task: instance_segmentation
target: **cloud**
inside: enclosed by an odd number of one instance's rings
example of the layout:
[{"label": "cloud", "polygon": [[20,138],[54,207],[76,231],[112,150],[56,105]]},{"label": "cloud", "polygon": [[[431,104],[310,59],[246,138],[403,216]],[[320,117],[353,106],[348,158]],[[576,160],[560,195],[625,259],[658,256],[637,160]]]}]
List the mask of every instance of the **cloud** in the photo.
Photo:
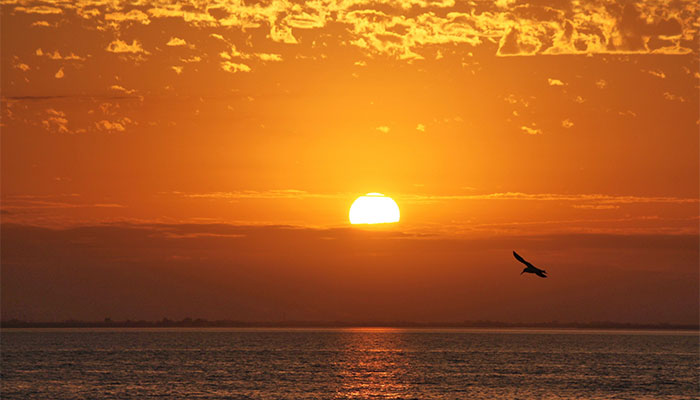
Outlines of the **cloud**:
[{"label": "cloud", "polygon": [[263,61],[273,61],[277,62],[282,61],[282,59],[281,55],[277,54],[265,53],[255,53],[256,57]]},{"label": "cloud", "polygon": [[176,37],[171,37],[169,41],[165,44],[168,46],[183,46],[187,45],[187,42],[183,39]]},{"label": "cloud", "polygon": [[[603,194],[567,194],[545,193],[501,192],[492,193],[461,195],[430,195],[398,193],[391,196],[398,200],[409,202],[463,201],[482,200],[509,201],[573,202],[579,205],[591,204],[600,205],[615,205],[653,203],[678,204],[700,204],[700,199],[660,196],[611,195]],[[253,199],[342,199],[353,198],[354,193],[315,193],[297,189],[276,189],[274,190],[244,190],[224,192],[205,192],[201,193],[183,192],[164,192],[160,194],[195,199],[209,199],[230,200]]]},{"label": "cloud", "polygon": [[104,120],[97,121],[95,124],[96,128],[100,131],[113,132],[122,132],[126,131],[127,126],[133,122],[129,117],[124,117],[114,121]]},{"label": "cloud", "polygon": [[66,56],[62,56],[58,50],[51,52],[46,53],[40,48],[35,49],[35,55],[40,56],[44,56],[54,60],[80,61],[83,61],[87,58],[76,55],[72,52]]},{"label": "cloud", "polygon": [[560,80],[556,79],[548,78],[548,84],[551,86],[564,86],[565,84]]},{"label": "cloud", "polygon": [[60,95],[55,95],[51,96],[8,96],[3,98],[14,100],[12,101],[46,101],[56,99],[64,99],[69,97],[70,96]]},{"label": "cloud", "polygon": [[21,194],[7,195],[3,196],[3,199],[14,200],[25,200],[46,199],[50,199],[73,198],[80,197],[80,194],[76,193],[59,193],[57,194]]},{"label": "cloud", "polygon": [[425,132],[426,128],[424,124],[419,123],[418,125],[417,123],[416,130],[417,130],[421,132]]},{"label": "cloud", "polygon": [[193,63],[202,61],[202,58],[198,56],[191,56],[193,57],[184,58],[180,58],[180,62],[181,61],[185,63]]},{"label": "cloud", "polygon": [[68,125],[68,121],[64,112],[50,108],[45,110],[45,112],[48,116],[43,120],[41,121],[43,126],[46,130],[61,133],[70,133],[70,132],[67,126]]},{"label": "cloud", "polygon": [[621,208],[620,207],[619,205],[605,204],[576,204],[572,206],[573,208],[582,209],[604,210],[617,209]]},{"label": "cloud", "polygon": [[109,87],[111,88],[109,89],[117,91],[127,94],[133,94],[137,91],[133,89],[127,89],[119,85],[113,85]]},{"label": "cloud", "polygon": [[81,100],[90,101],[99,99],[110,100],[129,100],[138,99],[141,97],[135,96],[113,95],[91,95],[56,95],[34,96],[29,95],[25,96],[3,96],[3,100],[11,100],[14,102],[18,101],[41,102],[45,102],[49,103],[55,100],[80,99]]},{"label": "cloud", "polygon": [[521,130],[527,134],[530,135],[538,135],[542,134],[542,130],[533,126],[534,127],[522,126],[521,125]]},{"label": "cloud", "polygon": [[614,204],[618,205],[625,204],[656,203],[679,204],[695,204],[700,203],[700,199],[694,198],[685,198],[661,196],[637,196],[631,195],[627,196],[598,194],[565,194],[543,193],[499,192],[497,193],[466,195],[440,195],[436,196],[428,195],[396,195],[397,199],[420,202],[425,201],[489,200],[511,200],[534,201],[552,201],[603,204]]},{"label": "cloud", "polygon": [[[89,20],[99,16],[101,13],[99,9],[95,8],[86,8],[93,5],[86,3],[84,7],[80,7],[76,9],[76,13],[81,17],[84,19]],[[93,4],[96,6],[98,6],[98,4]]]},{"label": "cloud", "polygon": [[199,3],[192,1],[187,3],[183,1],[169,4],[159,3],[154,2],[154,7],[147,10],[150,15],[155,18],[181,18],[183,21],[198,26],[216,25],[217,21],[212,15],[207,12],[199,10]]},{"label": "cloud", "polygon": [[289,44],[297,44],[298,42],[294,35],[293,36],[292,30],[290,26],[278,26],[272,25],[270,31],[270,37],[273,41],[278,42]]},{"label": "cloud", "polygon": [[663,97],[665,100],[672,101],[677,101],[682,103],[686,101],[687,100],[683,97],[679,95],[673,94],[669,92],[665,92],[663,93]]},{"label": "cloud", "polygon": [[131,21],[140,23],[147,26],[151,22],[147,14],[137,9],[133,9],[126,13],[120,12],[109,13],[105,15],[105,20],[118,22]]},{"label": "cloud", "polygon": [[149,54],[143,48],[141,44],[138,40],[133,40],[131,44],[129,44],[126,42],[118,39],[111,42],[106,48],[107,51],[115,53],[129,53],[136,54],[140,53]]},{"label": "cloud", "polygon": [[390,130],[391,129],[387,126],[380,126],[375,129],[377,130],[384,133],[388,133]]},{"label": "cloud", "polygon": [[60,67],[58,71],[55,73],[54,77],[58,79],[60,79],[64,77],[64,71],[63,67]]},{"label": "cloud", "polygon": [[641,70],[651,75],[665,80],[666,76],[664,72],[659,70]]},{"label": "cloud", "polygon": [[516,1],[517,0],[496,0],[495,3],[496,6],[500,8],[506,8],[513,5]]},{"label": "cloud", "polygon": [[522,34],[520,29],[511,25],[501,38],[497,52],[497,55],[502,56],[513,56],[532,55],[536,54],[541,47],[540,41],[535,37],[526,34]]},{"label": "cloud", "polygon": [[267,190],[263,191],[247,190],[224,192],[193,193],[173,192],[171,194],[188,198],[215,199],[229,200],[250,199],[297,199],[320,198],[343,198],[348,196],[343,194],[333,194],[311,193],[302,190],[292,189],[278,189],[276,190]]},{"label": "cloud", "polygon": [[[530,105],[530,101],[522,97],[517,96],[514,94],[509,94],[502,99],[512,105],[518,104],[522,105],[524,107],[529,107]],[[531,99],[535,97],[530,97]]]},{"label": "cloud", "polygon": [[25,72],[30,70],[31,69],[28,64],[22,63],[14,63],[13,66],[15,68]]},{"label": "cloud", "polygon": [[[411,62],[435,56],[434,45],[450,45],[485,46],[499,56],[620,54],[656,54],[679,55],[693,53],[697,39],[696,17],[699,6],[693,2],[632,2],[597,0],[578,2],[541,3],[536,1],[456,2],[452,0],[383,0],[376,2],[362,0],[295,3],[285,0],[265,3],[219,2],[202,7],[202,3],[194,0],[167,3],[153,2],[146,12],[136,9],[125,10],[125,5],[117,2],[110,6],[103,19],[99,18],[104,2],[96,0],[86,0],[76,3],[65,2],[47,6],[5,5],[15,12],[43,14],[60,14],[68,10],[96,24],[98,29],[105,29],[105,24],[130,21],[148,25],[156,19],[178,20],[196,28],[237,28],[250,31],[251,39],[259,33],[264,40],[291,45],[300,43],[306,31],[337,28],[343,41],[372,55],[382,55]],[[210,37],[226,41],[220,33],[209,33]]]},{"label": "cloud", "polygon": [[22,210],[51,209],[60,209],[83,208],[123,208],[126,206],[115,203],[99,203],[81,204],[62,202],[34,200],[26,200],[28,201],[16,202],[12,202],[3,205],[3,210],[11,210],[15,211]]},{"label": "cloud", "polygon": [[231,73],[242,72],[250,72],[251,68],[247,65],[242,63],[236,63],[229,61],[222,61],[221,64],[222,69],[226,71]]},{"label": "cloud", "polygon": [[56,14],[61,14],[64,12],[61,8],[42,5],[40,6],[36,6],[26,7],[22,6],[14,7],[14,12],[21,12],[29,14],[39,14],[43,15]]},{"label": "cloud", "polygon": [[239,50],[235,45],[231,45],[230,49],[219,53],[220,58],[224,60],[231,60],[236,58],[244,60],[257,59],[262,61],[267,62],[271,61],[276,62],[282,61],[282,57],[280,54],[268,53],[259,53],[247,52]]},{"label": "cloud", "polygon": [[570,119],[566,119],[561,122],[561,126],[568,129],[574,126],[574,124]]}]

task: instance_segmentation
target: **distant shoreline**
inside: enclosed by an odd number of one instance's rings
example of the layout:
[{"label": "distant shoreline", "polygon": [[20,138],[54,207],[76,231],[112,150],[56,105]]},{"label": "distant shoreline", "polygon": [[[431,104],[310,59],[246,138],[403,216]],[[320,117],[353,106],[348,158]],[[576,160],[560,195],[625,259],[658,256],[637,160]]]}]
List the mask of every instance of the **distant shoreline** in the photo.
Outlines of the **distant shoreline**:
[{"label": "distant shoreline", "polygon": [[371,321],[357,322],[329,321],[245,321],[188,319],[178,321],[166,319],[158,321],[131,320],[121,321],[112,321],[108,319],[101,321],[82,321],[72,320],[57,322],[38,322],[15,320],[17,319],[0,321],[0,328],[427,328],[444,328],[448,329],[471,328],[548,329],[596,329],[619,330],[677,330],[700,331],[700,324],[673,324],[667,323],[645,324],[609,322],[608,321],[584,323],[547,322],[539,323],[512,323],[493,321],[468,321],[452,323],[442,322],[427,323],[419,322],[402,322]]}]

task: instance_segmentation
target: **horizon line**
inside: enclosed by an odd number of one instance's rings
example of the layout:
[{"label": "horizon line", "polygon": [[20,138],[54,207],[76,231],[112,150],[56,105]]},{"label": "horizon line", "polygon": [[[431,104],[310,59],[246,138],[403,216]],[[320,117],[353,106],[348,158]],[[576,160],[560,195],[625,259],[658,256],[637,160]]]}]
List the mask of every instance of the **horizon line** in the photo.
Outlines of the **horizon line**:
[{"label": "horizon line", "polygon": [[621,330],[628,329],[651,330],[689,330],[700,331],[700,323],[672,323],[668,322],[640,323],[609,321],[573,322],[550,321],[546,322],[511,322],[484,320],[452,322],[389,321],[373,320],[362,321],[304,320],[254,321],[229,320],[225,319],[213,320],[185,318],[181,320],[171,320],[167,318],[160,320],[123,320],[119,321],[106,318],[101,321],[70,320],[58,321],[25,321],[14,318],[0,321],[0,328],[165,328],[174,327],[197,328],[349,328],[543,328],[566,329],[610,329]]}]

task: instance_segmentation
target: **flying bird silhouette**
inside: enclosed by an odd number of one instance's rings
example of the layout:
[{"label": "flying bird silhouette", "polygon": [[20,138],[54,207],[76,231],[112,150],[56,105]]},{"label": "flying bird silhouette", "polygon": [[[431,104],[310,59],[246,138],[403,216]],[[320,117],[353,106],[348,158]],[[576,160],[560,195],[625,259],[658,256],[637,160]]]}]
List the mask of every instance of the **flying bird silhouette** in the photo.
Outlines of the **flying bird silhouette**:
[{"label": "flying bird silhouette", "polygon": [[545,278],[547,278],[546,273],[546,271],[538,268],[533,265],[524,259],[518,254],[514,251],[513,250],[513,254],[516,260],[526,265],[526,266],[521,273],[521,275],[524,273],[533,273],[540,277]]}]

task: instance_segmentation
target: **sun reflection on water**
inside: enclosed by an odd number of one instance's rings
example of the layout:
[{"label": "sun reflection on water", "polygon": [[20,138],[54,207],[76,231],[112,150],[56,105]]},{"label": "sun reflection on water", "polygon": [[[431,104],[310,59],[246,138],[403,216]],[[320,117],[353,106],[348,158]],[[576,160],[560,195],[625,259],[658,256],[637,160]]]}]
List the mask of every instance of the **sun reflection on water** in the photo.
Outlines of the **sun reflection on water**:
[{"label": "sun reflection on water", "polygon": [[342,335],[339,343],[341,354],[337,363],[339,382],[339,388],[336,394],[348,398],[386,398],[390,399],[403,398],[410,394],[411,390],[405,379],[411,367],[409,360],[405,357],[407,346],[401,335],[400,330],[388,328],[365,329],[348,330],[346,334]]}]

